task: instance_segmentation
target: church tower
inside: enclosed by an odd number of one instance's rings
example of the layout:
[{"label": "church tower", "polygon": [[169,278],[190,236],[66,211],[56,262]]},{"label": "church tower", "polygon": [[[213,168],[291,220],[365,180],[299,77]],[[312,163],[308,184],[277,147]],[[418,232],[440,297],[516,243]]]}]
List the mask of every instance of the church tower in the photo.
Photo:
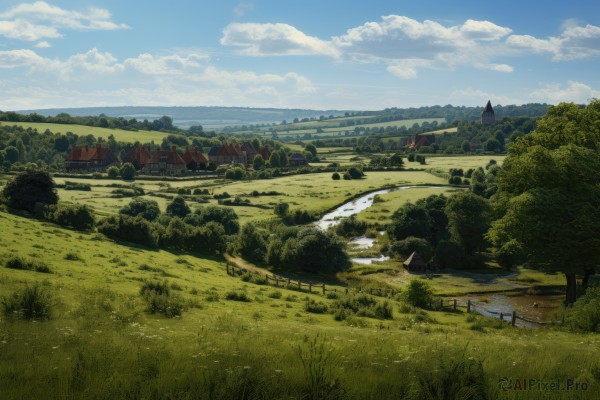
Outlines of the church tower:
[{"label": "church tower", "polygon": [[481,123],[485,125],[495,124],[495,115],[490,101],[488,99],[488,101],[482,113],[481,114]]}]

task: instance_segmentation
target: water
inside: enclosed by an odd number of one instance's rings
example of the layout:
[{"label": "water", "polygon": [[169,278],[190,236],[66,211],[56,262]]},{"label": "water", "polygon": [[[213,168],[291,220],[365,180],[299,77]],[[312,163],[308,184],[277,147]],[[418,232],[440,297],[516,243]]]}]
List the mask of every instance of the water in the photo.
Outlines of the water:
[{"label": "water", "polygon": [[379,262],[388,260],[391,258],[388,256],[381,255],[378,257],[351,258],[351,261],[355,263],[369,265],[374,263],[372,262]]},{"label": "water", "polygon": [[372,248],[374,245],[375,239],[373,238],[369,238],[365,236],[362,236],[354,238],[348,242],[348,246],[353,249],[358,250],[366,250]]},{"label": "water", "polygon": [[[487,317],[494,318],[499,318],[499,313],[502,312],[505,320],[510,320],[513,309],[518,316],[527,318],[527,319],[540,322],[551,321],[555,319],[553,315],[559,308],[564,296],[547,296],[525,295],[521,294],[517,295],[493,294],[488,297],[470,298],[474,304],[475,311]],[[517,319],[516,325],[526,327],[540,327],[541,325]]]},{"label": "water", "polygon": [[374,196],[389,193],[393,191],[415,188],[439,188],[442,186],[400,186],[394,188],[379,190],[362,196],[344,204],[324,216],[317,222],[317,226],[321,229],[325,230],[332,226],[339,224],[339,219],[357,214],[373,205]]}]

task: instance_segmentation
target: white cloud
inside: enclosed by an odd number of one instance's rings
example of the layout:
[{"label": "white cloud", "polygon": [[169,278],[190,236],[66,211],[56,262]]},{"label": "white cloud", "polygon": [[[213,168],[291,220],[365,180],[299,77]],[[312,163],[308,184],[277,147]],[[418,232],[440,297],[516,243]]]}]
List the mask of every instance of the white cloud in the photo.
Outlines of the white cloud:
[{"label": "white cloud", "polygon": [[478,21],[469,19],[459,28],[463,36],[471,39],[480,40],[499,40],[513,31],[509,28],[500,26],[488,21]]},{"label": "white cloud", "polygon": [[239,47],[242,54],[254,56],[277,55],[325,55],[333,57],[339,57],[339,51],[330,43],[319,39],[315,37],[309,36],[292,26],[287,24],[279,23],[274,24],[270,23],[263,24],[253,23],[234,23],[227,26],[223,31],[223,36],[219,42],[224,45]]},{"label": "white cloud", "polygon": [[578,59],[583,59],[600,56],[600,27],[592,25],[580,26],[574,26],[572,22],[564,25],[564,29],[560,36],[556,37],[549,37],[546,39],[541,39],[528,35],[512,35],[508,37],[506,41],[507,45],[519,50],[530,51],[537,53],[550,53],[555,61],[566,61]]},{"label": "white cloud", "polygon": [[600,92],[583,83],[575,81],[568,81],[567,86],[563,89],[559,83],[546,84],[543,88],[533,91],[530,95],[531,98],[537,101],[552,103],[567,102],[574,102],[582,104],[588,103],[591,98],[600,98]]},{"label": "white cloud", "polygon": [[40,41],[34,45],[34,47],[39,48],[50,48],[51,46],[51,44],[49,42],[45,41]]},{"label": "white cloud", "polygon": [[466,88],[464,89],[454,90],[449,97],[451,104],[463,104],[480,105],[483,107],[489,99],[491,101],[493,106],[500,104],[504,105],[517,104],[522,104],[526,102],[522,99],[517,97],[511,97],[492,92],[482,90],[480,89]]},{"label": "white cloud", "polygon": [[55,39],[64,36],[60,32],[61,28],[82,31],[126,29],[128,25],[113,22],[109,10],[99,8],[90,8],[85,11],[66,10],[43,1],[32,3],[22,3],[0,14],[0,35],[13,39],[35,41],[45,38]]},{"label": "white cloud", "polygon": [[268,107],[295,107],[302,105],[308,107],[312,104],[308,99],[317,89],[309,79],[294,72],[282,74],[258,74],[254,72],[241,70],[234,71],[221,69],[211,65],[210,60],[204,53],[183,49],[164,55],[141,54],[135,57],[120,60],[110,53],[93,48],[89,52],[75,54],[65,59],[52,59],[40,56],[34,50],[22,50],[0,51],[0,69],[10,69],[12,77],[4,82],[3,95],[0,99],[0,109],[14,109],[101,105],[107,104],[166,105],[252,105]]},{"label": "white cloud", "polygon": [[493,64],[477,63],[476,62],[475,67],[484,70],[490,70],[500,72],[504,72],[509,73],[514,71],[513,67],[509,65],[505,64]]}]

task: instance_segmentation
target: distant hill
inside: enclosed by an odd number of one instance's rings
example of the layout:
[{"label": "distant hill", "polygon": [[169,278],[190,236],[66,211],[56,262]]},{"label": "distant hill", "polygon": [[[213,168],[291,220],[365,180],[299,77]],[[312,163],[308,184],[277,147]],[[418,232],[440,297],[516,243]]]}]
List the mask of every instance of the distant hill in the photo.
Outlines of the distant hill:
[{"label": "distant hill", "polygon": [[272,108],[222,107],[145,107],[127,106],[123,107],[99,107],[42,109],[34,110],[19,110],[18,112],[24,114],[35,113],[46,116],[54,116],[61,113],[66,113],[72,116],[87,116],[104,114],[111,117],[135,118],[139,120],[154,120],[166,115],[172,118],[175,125],[181,128],[187,128],[194,125],[201,125],[206,129],[218,129],[228,126],[256,124],[279,123],[284,120],[291,121],[295,118],[317,118],[322,115],[327,116],[332,115],[336,116],[343,115],[346,111],[338,110],[277,109]]}]

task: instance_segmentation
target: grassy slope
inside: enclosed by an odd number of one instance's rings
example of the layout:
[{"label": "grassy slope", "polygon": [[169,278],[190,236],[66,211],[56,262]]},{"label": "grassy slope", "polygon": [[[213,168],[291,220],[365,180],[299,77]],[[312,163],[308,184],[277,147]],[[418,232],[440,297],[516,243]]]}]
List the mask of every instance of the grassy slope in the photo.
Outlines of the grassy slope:
[{"label": "grassy slope", "polygon": [[[600,339],[595,335],[581,335],[549,330],[501,329],[483,328],[483,332],[469,330],[464,313],[432,312],[421,314],[402,314],[394,300],[394,320],[355,319],[350,323],[336,322],[330,314],[321,315],[305,313],[302,299],[306,294],[280,289],[281,299],[268,297],[274,288],[254,285],[226,276],[221,261],[121,245],[95,234],[80,233],[2,212],[0,216],[1,239],[0,264],[10,255],[44,258],[55,273],[45,274],[0,268],[0,297],[37,281],[57,296],[58,302],[54,320],[42,323],[8,321],[3,315],[0,324],[0,385],[3,389],[3,399],[39,398],[152,397],[152,393],[175,398],[196,389],[198,398],[218,398],[218,393],[209,394],[209,388],[227,391],[222,398],[240,398],[240,391],[260,389],[270,396],[286,397],[303,395],[308,386],[308,377],[296,350],[309,350],[306,338],[318,337],[326,352],[310,351],[312,363],[329,353],[332,359],[320,363],[331,379],[337,378],[346,395],[356,398],[397,398],[415,388],[417,374],[426,379],[435,379],[443,370],[442,362],[472,358],[483,363],[487,390],[491,398],[500,397],[497,382],[500,377],[552,380],[572,378],[588,382],[594,391],[598,386],[591,373],[599,368]],[[138,270],[143,263],[160,269],[182,288],[178,293],[195,305],[178,318],[170,319],[144,313],[139,291],[142,279],[165,279],[162,273]],[[254,301],[243,303],[224,300],[224,293],[233,289],[246,291]],[[67,252],[77,252],[83,261],[68,261],[63,258]],[[548,393],[532,391],[525,398],[546,398]],[[220,301],[207,301],[207,295],[215,292],[220,295]],[[318,295],[311,295],[316,301],[332,302]],[[448,379],[456,380],[455,372],[449,371]]]},{"label": "grassy slope", "polygon": [[15,125],[24,127],[25,128],[30,127],[39,131],[37,132],[44,132],[47,128],[54,133],[62,133],[71,132],[80,136],[92,134],[97,137],[101,137],[107,141],[109,135],[114,135],[115,140],[123,142],[132,142],[139,141],[143,143],[147,143],[153,141],[158,144],[162,143],[162,139],[168,135],[168,133],[153,131],[130,131],[118,129],[112,129],[96,127],[91,127],[82,125],[60,124],[44,123],[22,122],[2,122],[2,124],[11,126]]}]

